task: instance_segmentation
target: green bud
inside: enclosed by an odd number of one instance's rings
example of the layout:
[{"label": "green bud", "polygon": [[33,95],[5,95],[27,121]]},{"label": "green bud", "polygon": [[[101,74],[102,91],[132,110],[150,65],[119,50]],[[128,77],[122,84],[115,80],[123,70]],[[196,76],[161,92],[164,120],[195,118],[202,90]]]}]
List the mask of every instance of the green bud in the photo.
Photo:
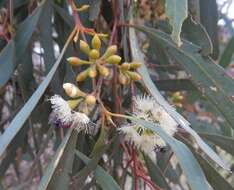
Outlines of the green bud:
[{"label": "green bud", "polygon": [[119,64],[120,63],[122,58],[120,56],[116,55],[111,55],[113,56],[108,57],[106,61],[110,64]]},{"label": "green bud", "polygon": [[98,59],[100,55],[99,53],[100,52],[95,49],[92,49],[89,53],[89,57],[92,61],[92,58],[94,60]]},{"label": "green bud", "polygon": [[90,49],[89,45],[84,41],[82,40],[80,40],[80,50],[87,55],[89,55]]},{"label": "green bud", "polygon": [[111,45],[113,46],[109,46],[106,50],[102,57],[102,59],[106,59],[111,56],[115,54],[116,54],[117,50],[117,46],[115,45]]},{"label": "green bud", "polygon": [[89,73],[89,68],[85,70],[78,74],[76,78],[76,81],[79,82],[83,81],[88,77]]},{"label": "green bud", "polygon": [[92,39],[91,44],[92,42],[92,47],[97,50],[99,50],[101,46],[101,41],[97,34],[96,33]]},{"label": "green bud", "polygon": [[67,59],[67,60],[69,63],[70,64],[73,66],[77,66],[87,64],[91,64],[93,63],[85,60],[82,60],[77,57],[70,57],[68,58]]}]

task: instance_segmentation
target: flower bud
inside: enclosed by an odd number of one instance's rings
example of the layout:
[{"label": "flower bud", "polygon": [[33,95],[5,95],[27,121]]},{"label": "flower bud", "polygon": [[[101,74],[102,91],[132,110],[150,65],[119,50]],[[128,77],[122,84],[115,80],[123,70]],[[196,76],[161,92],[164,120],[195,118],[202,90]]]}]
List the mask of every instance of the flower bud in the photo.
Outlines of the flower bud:
[{"label": "flower bud", "polygon": [[89,73],[88,74],[90,78],[95,78],[97,75],[96,67],[90,67],[89,69]]},{"label": "flower bud", "polygon": [[98,70],[101,75],[105,77],[107,77],[109,75],[109,71],[107,67],[100,65],[98,65]]},{"label": "flower bud", "polygon": [[124,63],[119,67],[124,70],[129,70],[130,68],[130,64],[125,62],[126,63]]},{"label": "flower bud", "polygon": [[119,64],[122,58],[120,56],[116,55],[111,55],[113,56],[108,57],[106,61],[110,64]]},{"label": "flower bud", "polygon": [[136,69],[140,67],[141,65],[141,63],[139,62],[131,62],[130,65],[131,68]]},{"label": "flower bud", "polygon": [[127,71],[128,76],[134,81],[136,81],[141,80],[141,76],[137,73],[135,72]]},{"label": "flower bud", "polygon": [[121,72],[118,76],[118,80],[120,84],[125,85],[129,83],[129,80],[127,76],[126,76],[122,73]]},{"label": "flower bud", "polygon": [[92,39],[91,43],[93,48],[97,50],[99,50],[101,46],[101,41],[97,34],[96,33]]},{"label": "flower bud", "polygon": [[87,64],[91,64],[91,62],[79,59],[80,58],[74,57],[70,57],[68,58],[67,59],[67,60],[69,63],[70,64],[73,66],[77,66]]},{"label": "flower bud", "polygon": [[78,87],[73,84],[69,83],[64,83],[63,86],[63,88],[68,96],[72,98],[75,98],[81,96],[85,96],[85,93],[81,91]]},{"label": "flower bud", "polygon": [[94,60],[98,59],[100,55],[99,53],[100,52],[95,49],[92,49],[89,53],[89,57],[90,59],[94,59]]},{"label": "flower bud", "polygon": [[87,10],[90,6],[86,4],[84,5],[82,5],[79,9],[78,7],[77,11],[82,12]]},{"label": "flower bud", "polygon": [[85,98],[85,103],[87,103],[89,105],[94,105],[96,102],[96,98],[92,95],[87,95]]},{"label": "flower bud", "polygon": [[89,69],[87,69],[83,71],[77,75],[76,80],[78,82],[84,81],[88,76],[89,74]]},{"label": "flower bud", "polygon": [[106,59],[111,56],[115,54],[117,51],[117,46],[115,45],[111,45],[113,46],[109,46],[106,50],[102,57],[102,59]]},{"label": "flower bud", "polygon": [[81,101],[81,99],[77,99],[73,100],[68,100],[67,102],[70,108],[72,109],[76,108]]},{"label": "flower bud", "polygon": [[82,40],[80,40],[80,45],[79,43],[80,47],[80,50],[84,53],[88,55],[89,55],[90,49],[89,45],[84,41]]}]

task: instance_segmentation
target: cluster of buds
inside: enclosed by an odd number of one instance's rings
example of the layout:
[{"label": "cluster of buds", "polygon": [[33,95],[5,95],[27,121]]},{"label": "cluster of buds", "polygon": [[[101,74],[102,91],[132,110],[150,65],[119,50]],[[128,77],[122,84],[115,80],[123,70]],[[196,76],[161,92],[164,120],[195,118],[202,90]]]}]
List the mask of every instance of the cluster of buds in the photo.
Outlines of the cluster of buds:
[{"label": "cluster of buds", "polygon": [[82,101],[88,106],[90,106],[95,105],[96,101],[96,99],[94,95],[90,94],[88,94],[80,90],[76,85],[69,83],[64,83],[63,86],[64,90],[67,95],[68,96],[73,99],[67,101],[71,109],[73,109],[77,107]]},{"label": "cluster of buds", "polygon": [[90,47],[85,41],[81,40],[80,41],[80,50],[88,56],[89,60],[83,60],[77,57],[70,57],[66,60],[73,66],[89,65],[89,67],[77,75],[76,80],[78,82],[84,81],[87,77],[94,78],[96,77],[98,73],[103,77],[107,77],[110,73],[109,70],[106,65],[109,64],[113,64],[117,65],[121,62],[121,57],[117,55],[116,54],[117,50],[117,46],[116,45],[112,45],[107,48],[105,52],[101,57],[100,55],[101,41],[98,35],[94,35],[94,36],[91,42],[92,46],[92,50]]},{"label": "cluster of buds", "polygon": [[89,60],[83,60],[77,57],[70,57],[66,60],[73,66],[75,66],[88,65],[89,67],[84,70],[77,75],[76,80],[78,82],[84,81],[87,77],[94,78],[96,77],[98,73],[103,77],[107,77],[110,73],[108,67],[108,65],[116,65],[118,68],[119,72],[118,77],[120,84],[124,85],[128,84],[132,81],[137,81],[141,79],[141,77],[138,73],[133,70],[135,70],[141,66],[141,64],[137,62],[133,62],[129,63],[126,62],[120,65],[121,59],[120,55],[116,55],[117,51],[117,47],[116,45],[112,45],[107,48],[103,55],[100,55],[101,41],[98,35],[96,33],[92,39],[91,44],[92,48],[90,48],[89,44],[82,40],[81,39],[79,44],[81,51],[88,56]]},{"label": "cluster of buds", "polygon": [[141,80],[141,76],[136,72],[133,70],[135,70],[141,66],[141,63],[137,62],[133,62],[129,63],[126,62],[118,66],[119,70],[118,79],[120,84],[125,85],[129,84],[132,81],[136,81]]}]

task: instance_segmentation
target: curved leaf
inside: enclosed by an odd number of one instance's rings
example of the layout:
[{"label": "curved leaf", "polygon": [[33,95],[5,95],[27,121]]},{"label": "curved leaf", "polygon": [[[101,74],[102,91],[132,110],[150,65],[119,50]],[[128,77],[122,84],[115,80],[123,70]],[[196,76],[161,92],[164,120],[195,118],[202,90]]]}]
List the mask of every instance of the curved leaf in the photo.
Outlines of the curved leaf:
[{"label": "curved leaf", "polygon": [[232,57],[234,53],[234,36],[233,36],[228,43],[222,54],[220,59],[219,64],[220,65],[225,68],[226,67],[231,63]]},{"label": "curved leaf", "polygon": [[[117,183],[115,181],[102,167],[98,166],[97,167],[95,170],[94,174],[98,184],[102,187],[103,190],[119,190],[121,189]],[[77,150],[75,151],[76,155],[86,164],[87,164],[92,160],[90,159],[82,153]]]},{"label": "curved leaf", "polygon": [[8,81],[15,69],[17,65],[18,61],[23,55],[30,41],[31,37],[40,18],[41,14],[42,14],[46,4],[46,0],[44,0],[33,12],[23,23],[19,26],[15,36],[4,48],[1,52],[0,55],[0,87],[1,87]]},{"label": "curved leaf", "polygon": [[[165,100],[156,87],[152,81],[145,65],[144,64],[140,67],[139,71],[141,75],[145,85],[147,89],[150,93],[161,106],[175,119],[175,121],[191,135],[192,135],[201,149],[212,159],[218,164],[222,167],[227,170],[229,170],[229,168],[225,162],[205,143],[200,137],[189,125],[190,125],[188,121],[182,116]],[[134,59],[143,63],[144,63],[144,60],[143,55],[139,49],[137,42],[135,31],[132,29],[130,29],[130,38],[131,38],[130,42],[132,54]],[[147,28],[143,27],[136,27],[142,30],[146,33],[148,33]]]}]

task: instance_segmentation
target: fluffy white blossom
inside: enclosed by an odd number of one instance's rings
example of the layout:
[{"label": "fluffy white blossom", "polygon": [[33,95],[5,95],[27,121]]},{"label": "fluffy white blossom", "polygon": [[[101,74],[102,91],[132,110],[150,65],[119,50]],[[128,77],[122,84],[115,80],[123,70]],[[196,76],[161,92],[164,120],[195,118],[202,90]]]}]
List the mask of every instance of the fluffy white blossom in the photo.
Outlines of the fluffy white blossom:
[{"label": "fluffy white blossom", "polygon": [[[135,105],[135,109],[133,113],[134,116],[140,119],[141,119],[155,123],[157,123],[168,135],[173,136],[177,129],[177,124],[175,120],[164,110],[162,106],[159,105],[152,97],[148,96],[137,96],[134,101]],[[136,147],[147,153],[149,153],[156,149],[158,147],[162,147],[166,145],[162,138],[150,130],[145,128],[145,127],[135,123],[131,124],[129,124],[118,129],[124,134],[124,138],[126,142],[130,142],[134,144]]]},{"label": "fluffy white blossom", "polygon": [[49,99],[52,105],[52,109],[53,109],[52,115],[53,119],[51,120],[56,120],[56,122],[58,121],[61,125],[65,125],[68,126],[73,127],[79,131],[85,130],[83,131],[88,132],[90,132],[89,127],[93,127],[89,118],[86,114],[78,112],[73,111],[70,107],[68,103],[62,97],[58,95],[54,95]]}]

